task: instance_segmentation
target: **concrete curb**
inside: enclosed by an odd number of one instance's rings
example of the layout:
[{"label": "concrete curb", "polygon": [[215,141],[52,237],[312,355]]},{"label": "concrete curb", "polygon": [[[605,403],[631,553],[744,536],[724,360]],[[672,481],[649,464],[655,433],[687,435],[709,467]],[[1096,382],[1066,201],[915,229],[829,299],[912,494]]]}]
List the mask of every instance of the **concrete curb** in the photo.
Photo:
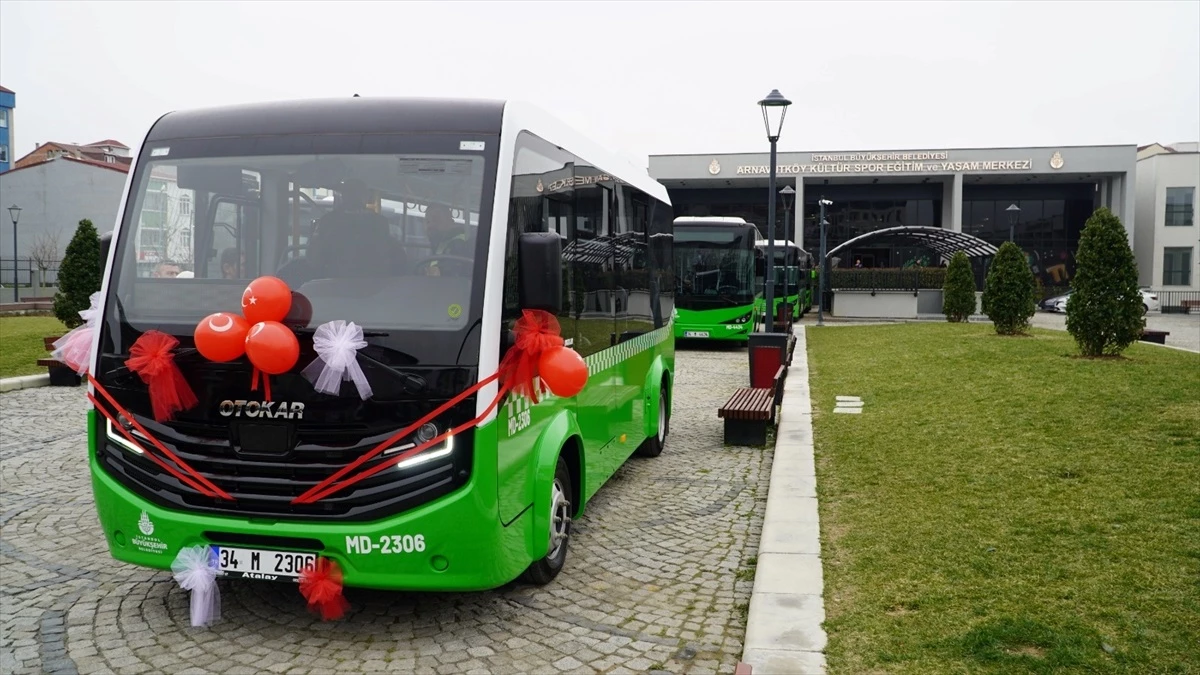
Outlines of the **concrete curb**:
[{"label": "concrete curb", "polygon": [[805,327],[798,325],[793,362],[784,385],[784,392],[754,585],[750,602],[742,662],[752,667],[754,675],[822,675],[826,672],[825,658],[826,634],[822,625],[825,619],[818,511]]},{"label": "concrete curb", "polygon": [[14,391],[16,390],[50,386],[50,378],[48,373],[42,374],[26,376],[6,378],[0,379],[0,393]]}]

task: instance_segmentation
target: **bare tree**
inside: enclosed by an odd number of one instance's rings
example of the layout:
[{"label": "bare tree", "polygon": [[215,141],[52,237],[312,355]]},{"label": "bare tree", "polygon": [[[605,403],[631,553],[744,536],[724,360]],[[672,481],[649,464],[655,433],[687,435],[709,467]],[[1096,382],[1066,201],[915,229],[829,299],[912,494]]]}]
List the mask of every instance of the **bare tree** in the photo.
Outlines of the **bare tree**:
[{"label": "bare tree", "polygon": [[50,268],[52,264],[60,261],[63,254],[60,244],[60,237],[58,232],[47,232],[43,231],[37,235],[28,253],[33,264],[43,273]]}]

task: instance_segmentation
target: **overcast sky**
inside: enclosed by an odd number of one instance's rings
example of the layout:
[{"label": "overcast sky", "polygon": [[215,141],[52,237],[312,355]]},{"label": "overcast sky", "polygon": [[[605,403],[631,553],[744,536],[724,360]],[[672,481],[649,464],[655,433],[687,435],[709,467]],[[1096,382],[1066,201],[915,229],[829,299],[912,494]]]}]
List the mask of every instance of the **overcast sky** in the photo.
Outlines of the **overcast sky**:
[{"label": "overcast sky", "polygon": [[461,96],[529,99],[644,166],[647,154],[758,151],[767,147],[757,100],[776,87],[792,100],[780,150],[851,150],[1169,142],[1200,140],[1200,2],[840,2],[508,2],[370,3],[336,2],[84,2],[0,1],[0,84],[17,92],[15,157],[48,140],[85,143],[112,137],[135,148],[158,115],[174,109],[263,100],[334,96]]}]

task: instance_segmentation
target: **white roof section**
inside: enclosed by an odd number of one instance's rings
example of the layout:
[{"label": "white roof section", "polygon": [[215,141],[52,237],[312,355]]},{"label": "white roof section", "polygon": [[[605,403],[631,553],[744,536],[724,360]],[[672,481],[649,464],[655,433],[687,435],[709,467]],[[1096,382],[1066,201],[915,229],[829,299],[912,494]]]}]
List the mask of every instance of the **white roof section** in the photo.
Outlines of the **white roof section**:
[{"label": "white roof section", "polygon": [[668,204],[670,200],[666,188],[650,176],[647,168],[638,166],[627,157],[615,153],[600,145],[533,104],[518,100],[504,102],[504,125],[513,124],[515,128],[526,130],[543,139],[577,155],[609,174]]},{"label": "white roof section", "polygon": [[708,216],[681,216],[674,219],[674,224],[705,223],[721,223],[746,225],[750,224],[744,219],[740,217]]}]

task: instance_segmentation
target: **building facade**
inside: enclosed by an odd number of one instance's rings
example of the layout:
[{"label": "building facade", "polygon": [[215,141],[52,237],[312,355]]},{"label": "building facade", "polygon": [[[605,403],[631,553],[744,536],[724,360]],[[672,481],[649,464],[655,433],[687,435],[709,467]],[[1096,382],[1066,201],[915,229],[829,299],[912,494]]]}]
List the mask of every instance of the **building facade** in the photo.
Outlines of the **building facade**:
[{"label": "building facade", "polygon": [[1137,258],[1141,284],[1166,291],[1200,291],[1200,214],[1197,207],[1197,194],[1200,190],[1200,156],[1195,143],[1166,146],[1155,144],[1142,148],[1136,174],[1137,204],[1135,253]]},{"label": "building facade", "polygon": [[[6,210],[10,205],[21,209],[17,226],[17,257],[21,259],[22,270],[26,260],[40,248],[50,260],[60,259],[74,233],[79,220],[90,219],[101,234],[112,230],[127,176],[128,167],[107,166],[88,161],[65,157],[23,168],[15,168],[0,175],[0,202]],[[13,259],[13,225],[6,211],[0,210],[0,258],[4,271],[0,276],[6,284],[11,280]],[[58,256],[50,255],[51,249],[57,252]]]},{"label": "building facade", "polygon": [[[776,237],[791,239],[814,255],[820,248],[819,200],[832,201],[825,209],[827,250],[869,232],[902,225],[933,227],[967,233],[997,246],[1011,239],[1023,248],[1044,286],[1066,286],[1074,274],[1074,256],[1084,224],[1096,207],[1107,206],[1125,223],[1134,245],[1136,145],[1105,146],[830,152],[780,152],[777,159],[777,190],[790,185],[796,193],[790,204],[777,195]],[[757,225],[766,238],[769,154],[660,155],[650,156],[649,173],[668,188],[677,216],[740,216]],[[944,261],[918,243],[891,238],[865,241],[830,262],[838,266],[887,267],[936,266]]]},{"label": "building facade", "polygon": [[15,92],[0,85],[0,173],[8,171],[12,166],[12,154],[14,146],[14,113],[16,105],[15,98]]}]

